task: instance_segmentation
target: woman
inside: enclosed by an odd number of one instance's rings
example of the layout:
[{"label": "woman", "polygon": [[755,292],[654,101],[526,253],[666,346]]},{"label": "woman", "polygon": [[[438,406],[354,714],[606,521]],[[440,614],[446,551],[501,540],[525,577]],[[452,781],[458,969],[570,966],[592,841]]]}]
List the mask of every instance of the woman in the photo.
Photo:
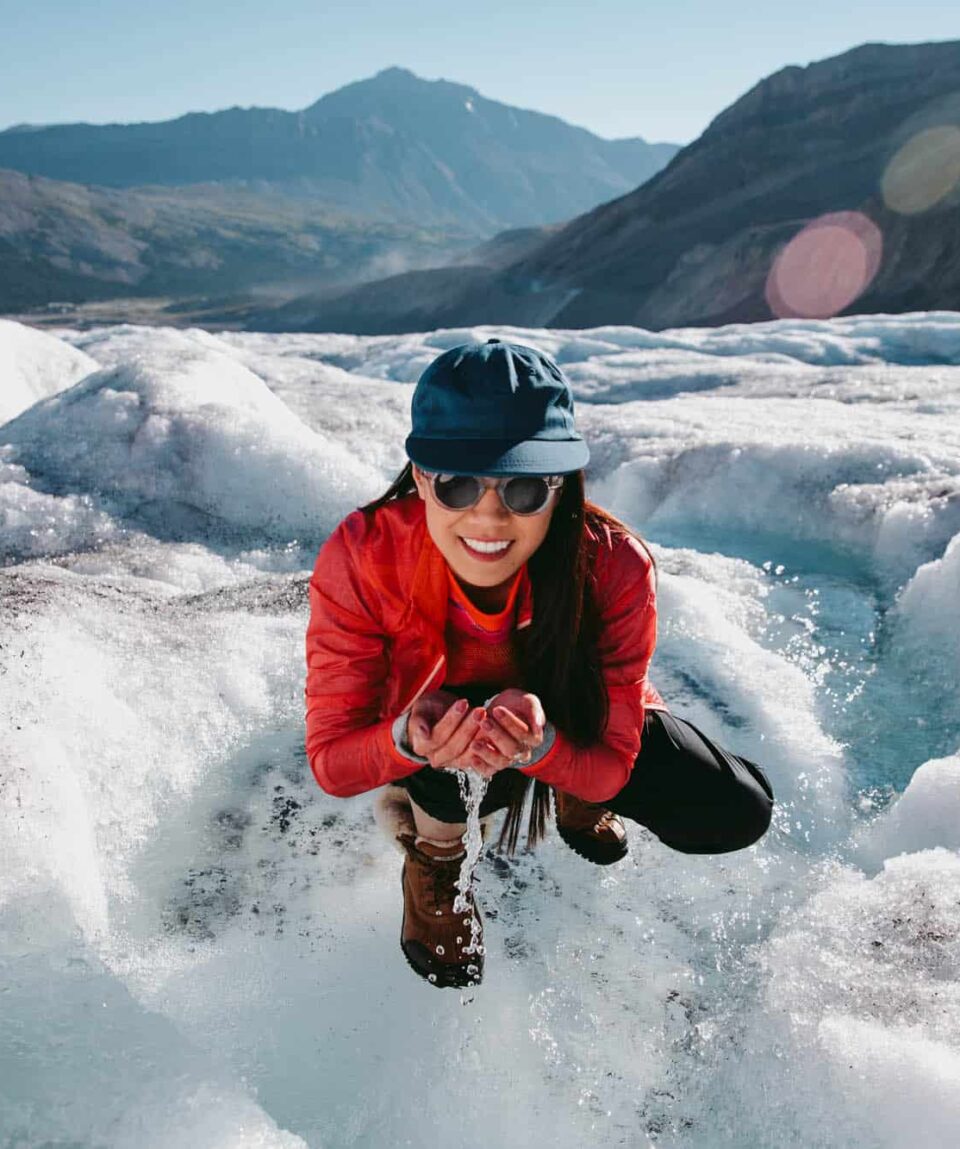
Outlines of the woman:
[{"label": "woman", "polygon": [[656,638],[655,565],[645,545],[617,519],[583,498],[588,448],[574,427],[572,390],[556,363],[535,349],[493,339],[448,350],[427,368],[414,391],[408,465],[383,497],[346,517],[320,550],[310,585],[311,616],[307,633],[307,753],[318,783],[329,793],[345,797],[381,787],[380,812],[402,795],[406,804],[395,833],[404,851],[402,949],[414,971],[438,986],[471,984],[482,976],[482,951],[468,945],[473,901],[454,913],[466,818],[455,771],[477,771],[490,780],[479,814],[508,809],[500,842],[514,849],[528,786],[535,781],[527,838],[532,845],[543,833],[552,789],[559,833],[568,845],[595,864],[613,864],[628,851],[623,816],[649,827],[666,845],[691,854],[745,848],[767,831],[773,794],[760,767],[717,746],[690,724],[671,715],[646,675]]}]

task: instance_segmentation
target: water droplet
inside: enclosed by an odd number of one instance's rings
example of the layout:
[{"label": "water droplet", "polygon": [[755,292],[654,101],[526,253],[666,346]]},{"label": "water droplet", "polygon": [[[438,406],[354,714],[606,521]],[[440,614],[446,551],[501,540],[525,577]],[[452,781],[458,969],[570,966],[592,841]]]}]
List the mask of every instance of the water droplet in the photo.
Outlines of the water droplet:
[{"label": "water droplet", "polygon": [[432,973],[428,975],[428,980],[434,984],[437,980],[437,975]]},{"label": "water droplet", "polygon": [[456,943],[461,944],[463,940],[461,936],[456,937]]},{"label": "water droplet", "polygon": [[445,952],[445,948],[441,945],[436,945],[436,953],[442,956]]}]

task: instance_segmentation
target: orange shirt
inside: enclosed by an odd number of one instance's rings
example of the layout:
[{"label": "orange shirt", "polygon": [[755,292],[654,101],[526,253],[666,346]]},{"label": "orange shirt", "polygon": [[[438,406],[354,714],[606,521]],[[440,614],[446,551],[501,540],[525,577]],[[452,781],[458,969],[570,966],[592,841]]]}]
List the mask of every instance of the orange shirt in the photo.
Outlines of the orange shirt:
[{"label": "orange shirt", "polygon": [[447,669],[445,685],[449,687],[468,685],[490,687],[484,693],[491,694],[508,687],[520,685],[516,643],[517,602],[522,579],[527,577],[525,567],[518,571],[510,588],[505,608],[494,614],[484,612],[471,603],[452,572],[448,569],[449,600],[445,636],[447,651]]}]

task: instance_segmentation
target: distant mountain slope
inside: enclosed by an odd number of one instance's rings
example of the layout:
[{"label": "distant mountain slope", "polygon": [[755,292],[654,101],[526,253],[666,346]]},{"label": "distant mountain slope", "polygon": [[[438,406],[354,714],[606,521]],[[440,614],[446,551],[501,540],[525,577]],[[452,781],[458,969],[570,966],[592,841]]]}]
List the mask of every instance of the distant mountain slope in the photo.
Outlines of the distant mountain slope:
[{"label": "distant mountain slope", "polygon": [[355,282],[401,268],[442,260],[467,246],[465,235],[399,223],[353,219],[311,203],[219,187],[118,190],[87,187],[0,170],[0,311],[14,312],[60,300],[78,302],[122,296],[234,296],[255,290],[265,294],[275,285],[308,287]]},{"label": "distant mountain slope", "polygon": [[[863,312],[960,307],[960,42],[913,45],[870,44],[803,68],[790,66],[765,79],[715,119],[699,139],[681,151],[666,168],[637,190],[575,219],[501,271],[464,279],[458,289],[447,268],[417,276],[422,299],[406,277],[391,295],[368,284],[329,303],[309,319],[314,330],[343,329],[372,333],[477,323],[501,323],[579,327],[623,323],[655,328],[767,319],[772,316],[768,282],[782,249],[810,222],[831,215],[815,258],[796,264],[806,295],[828,289],[837,269],[829,245],[849,245],[852,258],[863,263],[864,290],[841,310]],[[860,211],[869,222],[839,214]]]},{"label": "distant mountain slope", "polygon": [[234,184],[279,188],[350,212],[435,226],[467,227],[484,236],[500,229],[561,221],[632,188],[658,171],[678,149],[674,144],[648,144],[641,139],[608,141],[551,116],[515,108],[484,98],[475,89],[443,80],[426,81],[403,69],[393,68],[328,94],[300,113],[258,108],[191,114],[169,122],[101,126],[72,124],[35,128],[23,125],[0,133],[0,167],[49,178],[119,188],[149,185]]},{"label": "distant mountain slope", "polygon": [[[333,287],[283,303],[266,307],[254,304],[239,315],[235,308],[231,318],[243,322],[245,327],[269,331],[315,330],[318,315],[322,315],[322,330],[363,331],[369,323],[375,323],[377,333],[386,334],[444,326],[447,307],[450,301],[456,302],[468,286],[472,292],[483,292],[498,272],[526,255],[559,229],[555,227],[509,229],[458,256],[448,266],[409,271],[364,283],[346,291]],[[382,314],[389,317],[383,325],[376,320]],[[215,309],[209,314],[212,319],[222,318]],[[410,304],[405,309],[400,303],[405,300]]]}]

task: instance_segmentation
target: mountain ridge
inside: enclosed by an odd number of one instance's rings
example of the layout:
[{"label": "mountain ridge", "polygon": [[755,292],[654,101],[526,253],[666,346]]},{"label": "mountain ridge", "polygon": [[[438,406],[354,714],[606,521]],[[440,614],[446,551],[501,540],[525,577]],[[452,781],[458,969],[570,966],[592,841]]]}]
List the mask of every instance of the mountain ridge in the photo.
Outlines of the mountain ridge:
[{"label": "mountain ridge", "polygon": [[446,80],[425,81],[408,70],[394,67],[325,94],[305,109],[293,112],[258,106],[186,113],[172,120],[111,125],[63,124],[0,132],[0,167],[57,180],[108,187],[180,186],[213,182],[261,186],[319,200],[357,215],[469,228],[481,239],[508,227],[536,226],[565,219],[602,200],[621,194],[649,177],[676,149],[675,145],[647,142],[640,137],[609,141],[544,113],[524,110],[486,98],[473,88]]},{"label": "mountain ridge", "polygon": [[[506,232],[536,232],[637,184],[675,150],[672,145],[648,145],[641,140],[607,141],[552,117],[487,100],[473,89],[447,80],[427,81],[396,67],[327,94],[299,113],[257,107],[186,113],[174,120],[125,125],[50,125],[0,131],[0,308],[13,312],[54,302],[110,299],[113,294],[231,297],[249,292],[289,298],[307,290],[324,295],[351,282],[445,262]],[[495,244],[495,263],[531,247],[515,236]]]}]

